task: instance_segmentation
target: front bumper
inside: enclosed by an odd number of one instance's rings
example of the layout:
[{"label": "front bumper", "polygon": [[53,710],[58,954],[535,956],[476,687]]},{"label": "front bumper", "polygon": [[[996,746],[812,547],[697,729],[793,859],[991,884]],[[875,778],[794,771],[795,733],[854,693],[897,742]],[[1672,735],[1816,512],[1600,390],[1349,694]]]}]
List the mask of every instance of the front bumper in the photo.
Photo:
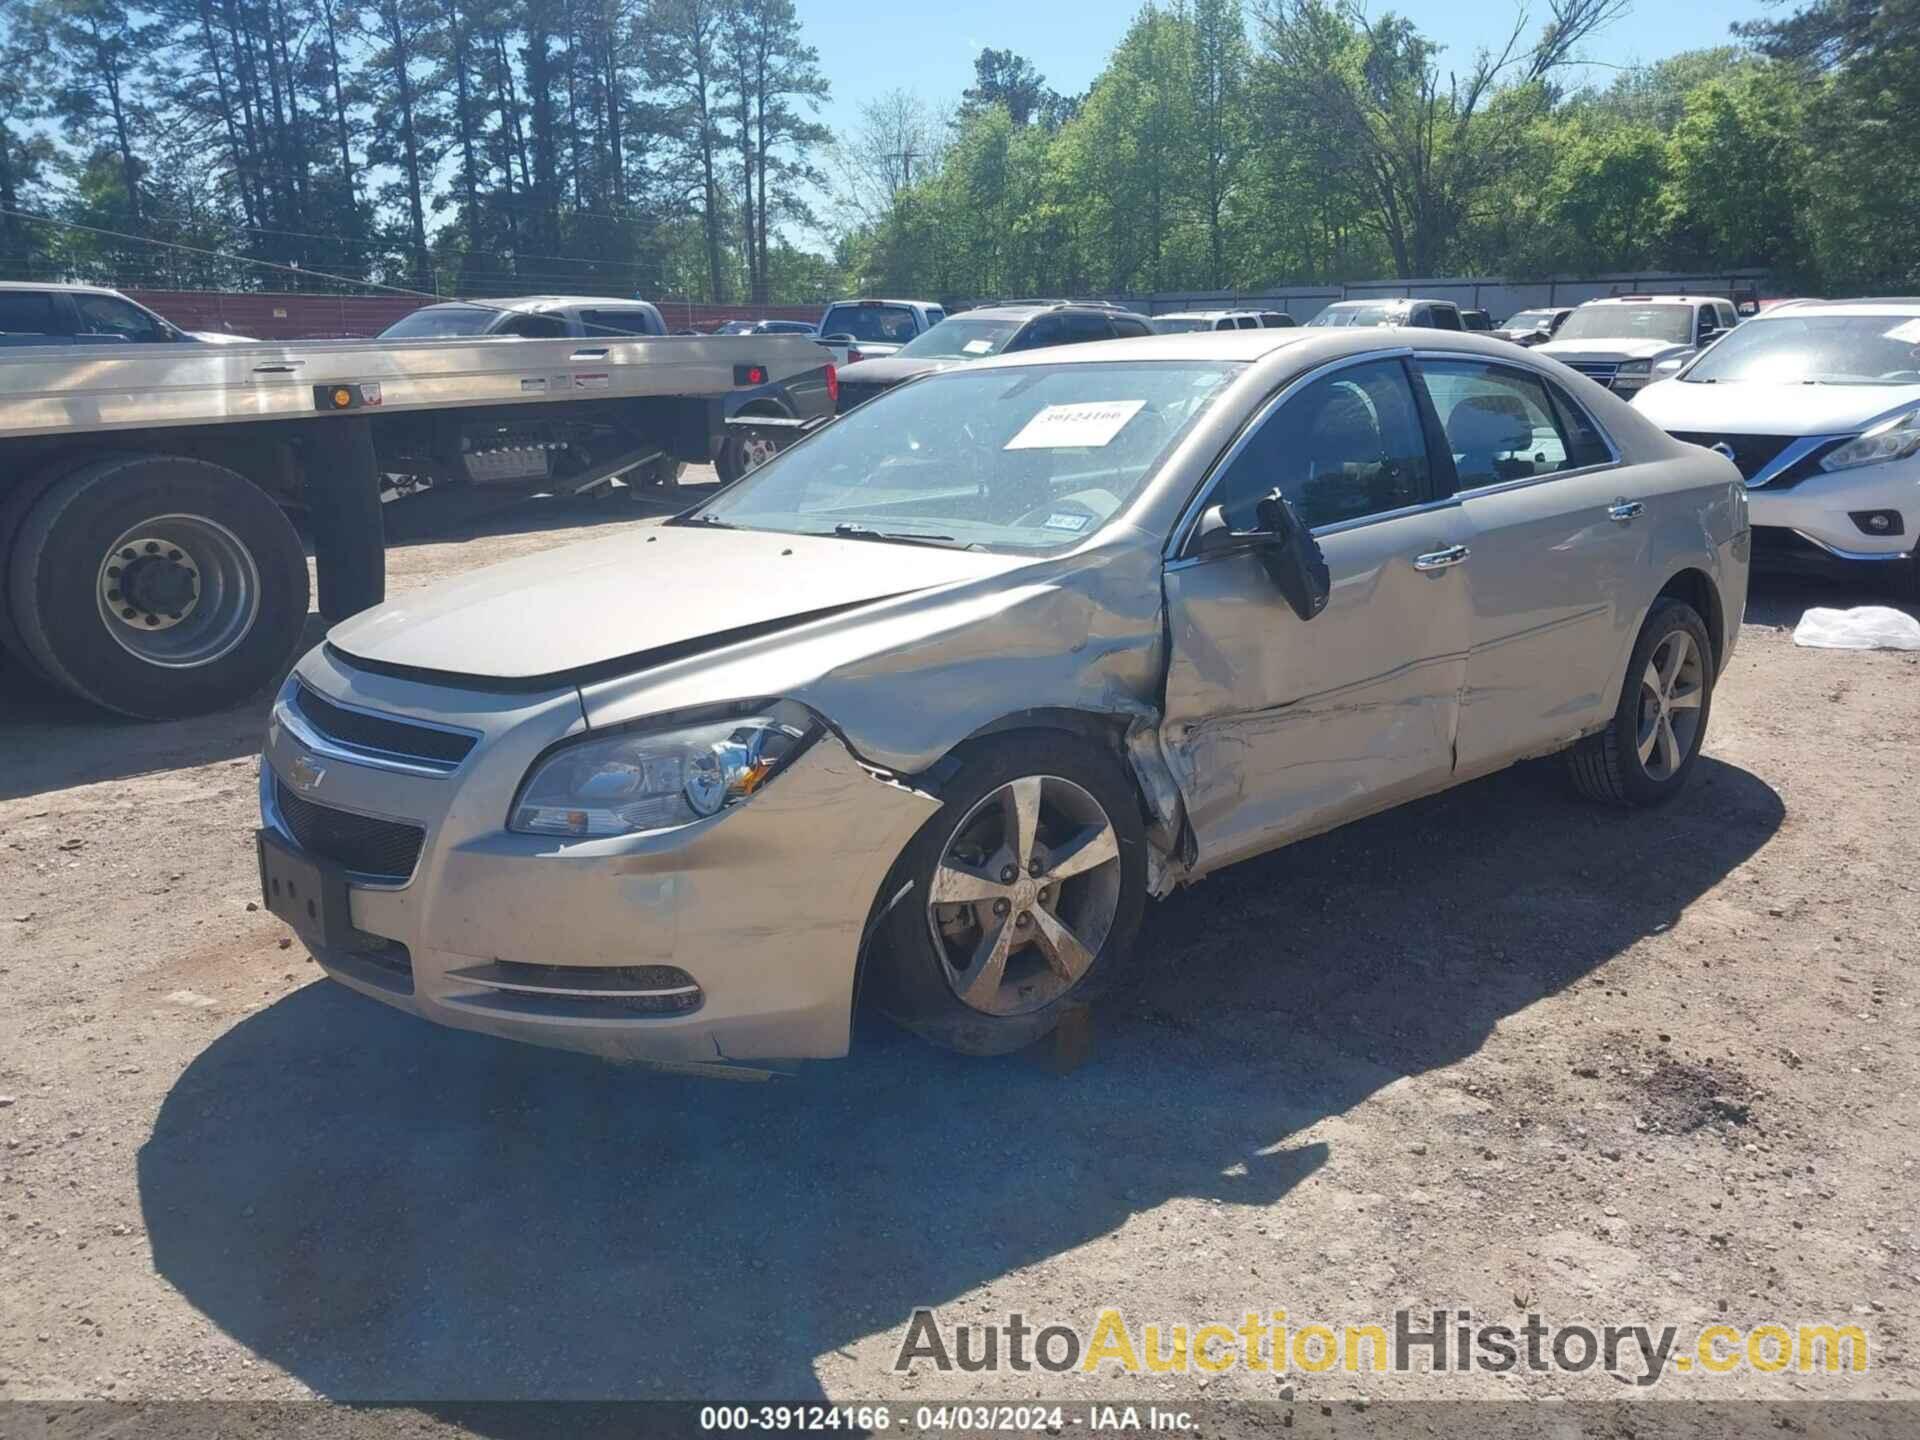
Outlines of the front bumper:
[{"label": "front bumper", "polygon": [[[1858,470],[1815,475],[1783,488],[1764,487],[1748,491],[1751,521],[1754,526],[1793,532],[1807,543],[1839,560],[1892,563],[1912,556],[1920,540],[1920,461],[1909,460],[1862,467]],[[1857,524],[1854,515],[1890,511],[1900,516],[1899,533],[1876,533]]]},{"label": "front bumper", "polygon": [[[352,670],[322,648],[305,657],[274,709],[261,772],[263,823],[290,842],[294,836],[277,805],[278,786],[306,780],[302,801],[424,828],[417,866],[400,884],[348,878],[352,947],[308,946],[330,975],[360,992],[439,1024],[619,1059],[681,1064],[833,1057],[847,1053],[859,942],[874,900],[894,859],[938,802],[874,776],[829,732],[750,802],[684,828],[626,837],[575,840],[508,833],[504,818],[528,766],[548,745],[587,730],[577,691],[505,696],[425,685]],[[288,710],[293,685],[303,683],[337,705],[467,727],[482,737],[451,775],[414,775],[313,748],[313,732]],[[595,993],[601,975],[666,975],[681,971],[699,988],[665,1012]]]}]

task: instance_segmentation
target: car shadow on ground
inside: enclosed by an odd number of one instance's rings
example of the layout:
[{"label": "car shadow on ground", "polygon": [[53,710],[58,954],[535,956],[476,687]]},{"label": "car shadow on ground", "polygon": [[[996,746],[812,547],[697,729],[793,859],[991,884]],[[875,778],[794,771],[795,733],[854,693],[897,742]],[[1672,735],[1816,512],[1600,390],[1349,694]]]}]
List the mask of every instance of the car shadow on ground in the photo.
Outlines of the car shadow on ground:
[{"label": "car shadow on ground", "polygon": [[200,1055],[174,1085],[138,1158],[140,1195],[155,1264],[167,1282],[237,1340],[332,1398],[426,1400],[484,1430],[488,1414],[451,1403],[485,1398],[818,1396],[815,1359],[869,1335],[899,1336],[915,1305],[937,1305],[1098,1238],[1175,1196],[1268,1207],[1338,1155],[1300,1132],[1396,1081],[1470,1056],[1499,1022],[1661,930],[1767,841],[1784,817],[1779,796],[1754,775],[1708,758],[1679,802],[1654,814],[1622,814],[1570,802],[1555,766],[1528,765],[1239,866],[1151,909],[1134,976],[1097,1014],[1094,1057],[1066,1076],[1026,1056],[981,1062],[944,1054],[863,1017],[852,1057],[762,1085],[680,1078],[438,1029],[321,981],[239,1022]]},{"label": "car shadow on ground", "polygon": [[1787,569],[1756,569],[1751,576],[1745,623],[1794,631],[1807,609],[1818,607],[1844,609],[1867,606],[1891,607],[1920,618],[1920,605],[1908,599],[1889,578],[1859,567],[1834,566]]}]

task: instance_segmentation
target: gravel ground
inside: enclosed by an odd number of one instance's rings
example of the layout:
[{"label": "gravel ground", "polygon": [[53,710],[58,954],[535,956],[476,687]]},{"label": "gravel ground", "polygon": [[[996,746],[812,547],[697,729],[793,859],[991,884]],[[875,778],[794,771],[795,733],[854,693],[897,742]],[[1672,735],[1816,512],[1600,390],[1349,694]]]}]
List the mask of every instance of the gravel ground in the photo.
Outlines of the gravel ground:
[{"label": "gravel ground", "polygon": [[[1874,597],[1775,585],[1757,591],[1692,790],[1669,810],[1629,817],[1571,801],[1554,763],[1531,764],[1235,868],[1151,909],[1136,981],[1095,1016],[1092,1058],[1066,1075],[1039,1057],[969,1062],[863,1020],[852,1058],[762,1085],[679,1079],[431,1028],[332,985],[254,898],[255,757],[265,706],[148,727],[110,721],[0,676],[0,1398],[272,1401],[301,1397],[442,1402],[420,1433],[464,1428],[455,1401],[530,1397],[1291,1400],[1302,1410],[1398,1399],[1620,1398],[1605,1374],[1226,1374],[1213,1379],[891,1373],[913,1307],[935,1305],[946,1322],[1024,1315],[1088,1328],[1106,1303],[1137,1320],[1235,1321],[1246,1310],[1389,1327],[1395,1308],[1630,1323],[1856,1321],[1874,1346],[1867,1375],[1668,1376],[1662,1399],[1919,1398],[1915,997],[1920,995],[1920,656],[1796,650],[1787,634],[1804,605]],[[392,590],[646,519],[614,500],[550,507],[392,554]]]}]

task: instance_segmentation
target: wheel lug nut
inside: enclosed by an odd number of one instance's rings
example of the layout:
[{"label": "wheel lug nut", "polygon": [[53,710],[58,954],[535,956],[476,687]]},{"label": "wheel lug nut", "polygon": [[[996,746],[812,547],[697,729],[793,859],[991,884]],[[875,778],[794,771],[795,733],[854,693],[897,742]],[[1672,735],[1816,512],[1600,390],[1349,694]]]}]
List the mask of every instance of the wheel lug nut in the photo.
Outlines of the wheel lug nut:
[{"label": "wheel lug nut", "polygon": [[144,549],[145,553],[150,555],[158,553],[159,547],[157,543],[149,541],[145,544]]},{"label": "wheel lug nut", "polygon": [[130,608],[123,608],[121,611],[122,619],[131,620],[135,618],[136,612]]},{"label": "wheel lug nut", "polygon": [[137,558],[136,552],[131,547],[125,548],[121,551],[121,557],[127,560],[133,560]]},{"label": "wheel lug nut", "polygon": [[168,560],[176,562],[180,561],[183,553],[176,549],[170,549],[168,552]]},{"label": "wheel lug nut", "polygon": [[1017,871],[1014,866],[1009,865],[1003,868],[1000,873],[1000,882],[1010,884],[1016,879]]},{"label": "wheel lug nut", "polygon": [[993,911],[996,916],[1005,916],[1010,910],[1010,902],[1005,899],[999,899],[993,902]]},{"label": "wheel lug nut", "polygon": [[122,568],[118,566],[110,566],[107,572],[110,578],[119,578],[122,572]]},{"label": "wheel lug nut", "polygon": [[1039,878],[1042,872],[1042,865],[1037,859],[1029,863],[1028,869],[1028,873],[1031,878]]},{"label": "wheel lug nut", "polygon": [[1031,923],[1031,916],[1029,912],[1022,911],[1016,918],[1015,924],[1017,928],[1024,929],[1029,927]]},{"label": "wheel lug nut", "polygon": [[150,627],[157,626],[160,618],[156,615],[150,614],[145,617],[145,623]]},{"label": "wheel lug nut", "polygon": [[109,590],[107,597],[110,602],[118,602],[122,597],[118,589]]}]

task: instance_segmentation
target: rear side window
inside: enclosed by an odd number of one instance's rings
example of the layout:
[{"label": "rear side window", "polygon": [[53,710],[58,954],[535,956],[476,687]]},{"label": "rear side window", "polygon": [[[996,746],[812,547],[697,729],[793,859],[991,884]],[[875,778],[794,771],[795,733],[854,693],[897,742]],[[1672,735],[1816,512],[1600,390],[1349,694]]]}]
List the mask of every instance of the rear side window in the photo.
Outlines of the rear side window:
[{"label": "rear side window", "polygon": [[1446,437],[1456,473],[1456,490],[1468,490],[1547,475],[1608,461],[1611,457],[1591,421],[1563,395],[1557,404],[1543,378],[1515,368],[1477,361],[1422,361],[1418,370]]},{"label": "rear side window", "polygon": [[618,334],[643,335],[655,333],[650,316],[646,311],[635,309],[603,309],[582,311],[581,318],[584,331],[588,336]]},{"label": "rear side window", "polygon": [[0,292],[0,333],[39,335],[50,335],[56,333],[55,307],[51,295],[28,292]]},{"label": "rear side window", "polygon": [[945,319],[946,315],[943,309],[939,307],[928,307],[926,311],[927,323],[929,327],[939,323]]},{"label": "rear side window", "polygon": [[516,314],[493,330],[492,334],[525,338],[555,338],[567,335],[567,328],[563,319],[557,315],[535,314]]},{"label": "rear side window", "polygon": [[1249,330],[1259,328],[1259,322],[1255,317],[1249,316],[1236,317],[1235,324],[1237,329]]},{"label": "rear side window", "polygon": [[1114,316],[1110,323],[1116,335],[1120,338],[1130,338],[1149,335],[1155,332],[1145,321],[1133,317]]},{"label": "rear side window", "polygon": [[1040,316],[1031,323],[1012,348],[1029,349],[1085,342],[1112,338],[1112,329],[1104,316],[1076,313],[1055,313]]},{"label": "rear side window", "polygon": [[1448,306],[1436,306],[1430,308],[1426,324],[1432,328],[1457,331],[1463,329],[1458,311]]}]

